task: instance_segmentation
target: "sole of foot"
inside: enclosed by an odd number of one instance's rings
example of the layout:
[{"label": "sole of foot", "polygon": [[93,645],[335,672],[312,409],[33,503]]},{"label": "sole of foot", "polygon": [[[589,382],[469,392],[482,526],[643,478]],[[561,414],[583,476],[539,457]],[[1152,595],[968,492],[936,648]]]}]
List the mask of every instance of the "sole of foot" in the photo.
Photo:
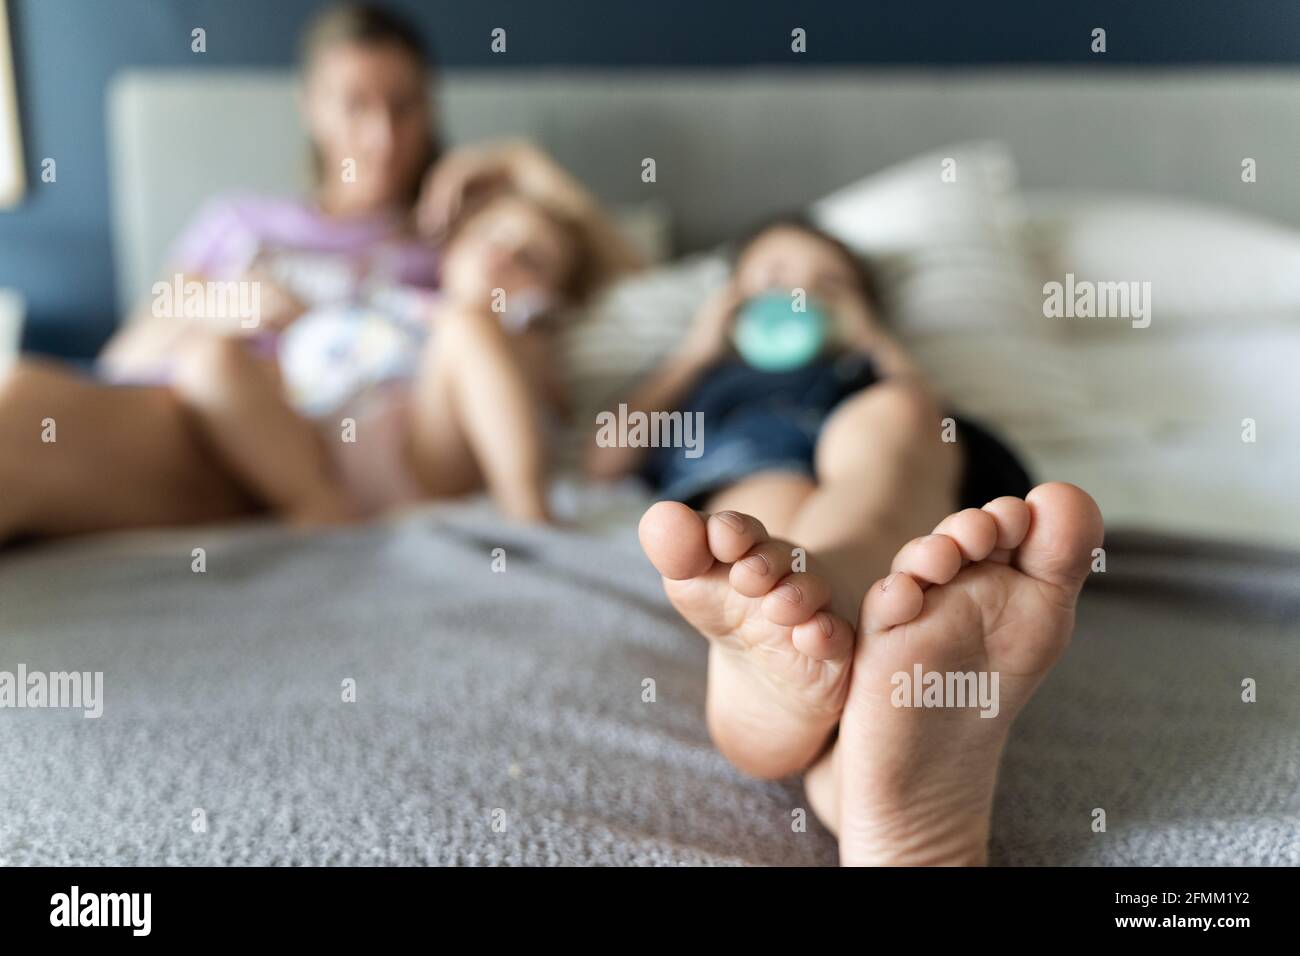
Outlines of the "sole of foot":
[{"label": "sole of foot", "polygon": [[1103,535],[1102,516],[1090,496],[1070,484],[1053,483],[1036,487],[1025,499],[1003,498],[950,515],[928,536],[912,540],[897,553],[890,575],[872,585],[863,600],[850,686],[836,745],[807,776],[808,795],[819,816],[837,832],[844,865],[977,865],[985,862],[997,768],[1013,721],[1066,648],[1073,633],[1076,601]]},{"label": "sole of foot", "polygon": [[802,770],[821,752],[844,707],[854,638],[852,625],[830,610],[831,586],[794,544],[770,537],[759,520],[731,510],[706,516],[674,501],[652,505],[640,521],[639,534],[644,552],[662,576],[666,594],[683,618],[710,641],[708,719],[713,740],[732,763],[747,774],[774,779]]}]

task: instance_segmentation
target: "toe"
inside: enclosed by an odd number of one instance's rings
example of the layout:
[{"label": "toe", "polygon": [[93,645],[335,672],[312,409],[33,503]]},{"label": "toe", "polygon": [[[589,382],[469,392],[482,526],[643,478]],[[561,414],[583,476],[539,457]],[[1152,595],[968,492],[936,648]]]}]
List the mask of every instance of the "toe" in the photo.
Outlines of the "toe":
[{"label": "toe", "polygon": [[962,567],[962,553],[953,539],[943,534],[931,534],[911,541],[899,551],[891,565],[891,572],[903,571],[924,584],[944,584],[951,580]]},{"label": "toe", "polygon": [[671,580],[684,580],[704,574],[713,566],[714,558],[710,551],[704,520],[693,510],[678,502],[663,501],[650,507],[640,521],[638,532],[643,550],[660,574]]},{"label": "toe", "polygon": [[964,560],[970,562],[982,561],[993,551],[998,542],[999,533],[995,518],[990,514],[980,509],[968,508],[948,516],[935,528],[934,533],[946,535],[954,541],[961,553]]},{"label": "toe", "polygon": [[1028,531],[1013,557],[1014,567],[1031,577],[1077,593],[1089,572],[1094,549],[1101,546],[1103,537],[1103,520],[1097,505],[1089,495],[1074,485],[1056,482],[1037,486],[1026,498],[1030,519]]},{"label": "toe", "polygon": [[757,518],[734,511],[721,511],[707,517],[706,528],[708,545],[714,558],[728,564],[736,561],[758,544],[768,540],[766,529]]},{"label": "toe", "polygon": [[981,510],[993,517],[997,530],[996,551],[1009,551],[1020,544],[1028,530],[1030,522],[1030,512],[1025,500],[1010,496],[1004,496],[988,502]]},{"label": "toe", "polygon": [[792,570],[794,547],[786,541],[770,540],[755,546],[742,558],[736,561],[731,568],[729,580],[732,587],[744,596],[754,598],[762,597],[770,591]]},{"label": "toe", "polygon": [[875,583],[864,596],[862,610],[862,629],[864,633],[876,633],[912,620],[921,612],[924,602],[924,594],[919,584],[907,573],[897,572]]},{"label": "toe", "polygon": [[806,621],[794,627],[792,634],[792,641],[796,649],[808,657],[819,661],[842,660],[849,657],[853,649],[854,635],[852,627],[838,615],[823,609]]},{"label": "toe", "polygon": [[793,573],[786,576],[763,600],[761,608],[764,617],[770,622],[779,626],[792,627],[806,621],[830,602],[830,586],[818,575],[810,573]]}]

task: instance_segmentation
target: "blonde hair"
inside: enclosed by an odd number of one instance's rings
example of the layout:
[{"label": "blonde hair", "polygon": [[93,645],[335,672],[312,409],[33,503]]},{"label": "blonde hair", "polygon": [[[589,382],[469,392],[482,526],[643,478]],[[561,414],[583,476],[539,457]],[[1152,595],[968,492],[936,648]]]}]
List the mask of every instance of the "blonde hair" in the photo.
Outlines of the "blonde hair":
[{"label": "blonde hair", "polygon": [[488,210],[494,203],[507,198],[526,203],[549,221],[564,236],[569,248],[569,268],[558,290],[568,305],[579,305],[587,301],[602,284],[604,277],[599,254],[589,230],[581,220],[536,197],[510,187],[500,187],[472,197],[462,207],[449,229],[446,241],[449,246],[469,222]]}]

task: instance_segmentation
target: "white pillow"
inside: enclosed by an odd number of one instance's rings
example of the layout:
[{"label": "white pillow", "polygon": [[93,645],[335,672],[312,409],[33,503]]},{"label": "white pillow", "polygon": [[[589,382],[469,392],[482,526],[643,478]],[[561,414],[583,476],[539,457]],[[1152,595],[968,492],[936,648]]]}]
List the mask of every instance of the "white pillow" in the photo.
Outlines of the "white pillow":
[{"label": "white pillow", "polygon": [[[1185,200],[1112,193],[1046,192],[1033,195],[1026,236],[1041,264],[1042,281],[1064,283],[1068,273],[1076,282],[1150,282],[1151,329],[1157,331],[1218,327],[1234,323],[1300,320],[1300,232],[1244,213]],[[1087,334],[1130,327],[1125,323],[1066,319],[1058,320],[1069,334]]]},{"label": "white pillow", "polygon": [[820,200],[811,209],[812,220],[876,263],[886,309],[893,324],[903,333],[920,334],[958,329],[1023,330],[1041,325],[1041,307],[1032,264],[1021,241],[1024,216],[1016,185],[1017,170],[1007,146],[994,142],[976,142],[951,146],[871,175]]},{"label": "white pillow", "polygon": [[644,257],[647,263],[656,265],[667,261],[671,253],[671,241],[672,221],[668,207],[660,201],[653,200],[615,206],[612,210],[612,216],[619,228],[631,243]]}]

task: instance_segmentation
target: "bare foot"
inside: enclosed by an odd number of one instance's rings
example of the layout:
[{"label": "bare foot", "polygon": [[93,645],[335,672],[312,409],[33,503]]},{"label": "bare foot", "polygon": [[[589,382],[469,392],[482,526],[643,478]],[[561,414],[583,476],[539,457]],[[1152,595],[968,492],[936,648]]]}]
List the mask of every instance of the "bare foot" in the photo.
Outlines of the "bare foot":
[{"label": "bare foot", "polygon": [[792,571],[797,556],[794,544],[770,538],[759,520],[730,510],[703,516],[677,502],[660,502],[651,507],[640,521],[640,540],[644,551],[663,577],[667,596],[686,620],[711,641],[707,708],[710,731],[717,746],[737,768],[758,777],[777,778],[806,768],[824,747],[845,703],[854,632],[846,621],[829,610],[831,591],[826,579],[814,570]]},{"label": "bare foot", "polygon": [[[809,801],[839,836],[842,864],[984,864],[997,768],[1012,722],[1067,646],[1073,630],[1075,602],[1089,570],[1092,550],[1102,544],[1102,515],[1088,494],[1071,485],[1054,483],[1036,487],[1025,500],[1004,498],[948,516],[930,536],[913,540],[898,553],[889,576],[873,585],[864,598],[852,679],[836,747],[808,774]],[[963,706],[956,693],[959,684],[969,692]],[[939,674],[944,684],[938,690],[929,674]]]}]

